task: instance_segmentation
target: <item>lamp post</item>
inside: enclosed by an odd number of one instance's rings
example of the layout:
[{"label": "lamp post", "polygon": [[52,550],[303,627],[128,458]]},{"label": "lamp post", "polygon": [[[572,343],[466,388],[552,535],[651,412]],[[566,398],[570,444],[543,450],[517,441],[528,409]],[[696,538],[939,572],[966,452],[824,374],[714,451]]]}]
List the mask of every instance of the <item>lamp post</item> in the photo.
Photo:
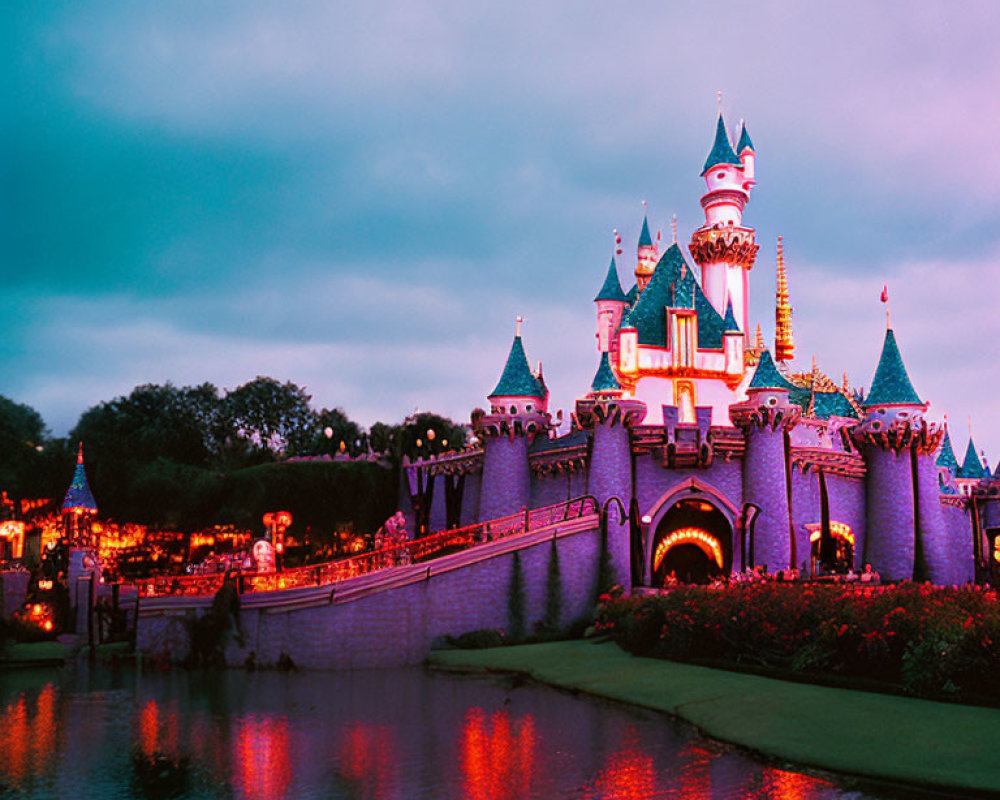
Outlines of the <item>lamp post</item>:
[{"label": "lamp post", "polygon": [[284,537],[285,531],[292,523],[293,518],[290,512],[283,511],[268,512],[263,515],[263,523],[268,532],[276,554],[276,566],[279,571],[283,568],[284,546]]}]

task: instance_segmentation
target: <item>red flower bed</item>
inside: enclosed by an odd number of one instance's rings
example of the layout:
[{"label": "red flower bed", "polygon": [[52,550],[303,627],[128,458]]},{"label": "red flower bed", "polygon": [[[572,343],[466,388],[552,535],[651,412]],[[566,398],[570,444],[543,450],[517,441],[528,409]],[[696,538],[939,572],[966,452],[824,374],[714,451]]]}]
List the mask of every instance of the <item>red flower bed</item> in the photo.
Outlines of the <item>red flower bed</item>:
[{"label": "red flower bed", "polygon": [[599,606],[598,627],[609,632],[624,649],[635,654],[684,661],[713,661],[816,676],[839,676],[891,683],[916,696],[1000,703],[1000,605],[995,594],[971,588],[942,588],[906,583],[874,593],[827,585],[766,583],[734,586],[725,590],[684,586],[660,597],[608,599]]}]

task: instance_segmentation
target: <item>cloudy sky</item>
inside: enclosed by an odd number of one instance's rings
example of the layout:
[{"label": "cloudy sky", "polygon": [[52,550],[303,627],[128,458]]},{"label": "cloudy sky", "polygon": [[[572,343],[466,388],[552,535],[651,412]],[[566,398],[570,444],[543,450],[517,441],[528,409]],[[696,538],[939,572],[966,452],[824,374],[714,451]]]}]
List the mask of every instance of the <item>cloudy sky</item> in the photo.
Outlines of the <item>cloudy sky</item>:
[{"label": "cloudy sky", "polygon": [[6,14],[1,217],[0,393],[38,408],[56,434],[66,433],[85,408],[148,382],[213,383],[231,389],[261,373],[304,384],[318,406],[340,406],[361,423],[397,420],[419,407],[464,419],[495,384],[519,313],[530,359],[543,360],[555,407],[570,408],[596,370],[593,297],[602,282],[617,226],[632,256],[645,198],[653,227],[669,235],[669,216],[676,212],[683,242],[700,222],[701,166],[711,143],[718,89],[731,126],[744,116],[758,151],[758,185],[744,220],[757,228],[762,251],[751,279],[751,315],[772,336],[775,238],[784,235],[799,361],[867,387],[874,371],[886,321],[877,294],[888,281],[894,327],[914,384],[936,418],[948,413],[957,448],[964,448],[971,414],[976,441],[995,465],[1000,450],[1000,50],[994,45],[1000,10],[995,3],[887,3],[612,3],[196,2],[17,3]]}]

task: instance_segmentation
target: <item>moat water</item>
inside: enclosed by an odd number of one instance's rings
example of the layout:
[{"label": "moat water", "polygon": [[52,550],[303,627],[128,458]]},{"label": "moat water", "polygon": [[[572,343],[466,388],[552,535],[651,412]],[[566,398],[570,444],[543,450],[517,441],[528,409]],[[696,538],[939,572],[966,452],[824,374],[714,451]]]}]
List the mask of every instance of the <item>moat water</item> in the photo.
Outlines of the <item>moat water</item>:
[{"label": "moat water", "polygon": [[658,714],[508,679],[469,678],[414,669],[341,673],[148,672],[80,668],[0,673],[0,798],[221,798],[243,800],[331,798],[409,800],[417,798],[635,800],[647,798],[772,798],[782,800],[906,797],[827,776],[807,775],[759,762],[743,752],[702,737],[689,727]]}]

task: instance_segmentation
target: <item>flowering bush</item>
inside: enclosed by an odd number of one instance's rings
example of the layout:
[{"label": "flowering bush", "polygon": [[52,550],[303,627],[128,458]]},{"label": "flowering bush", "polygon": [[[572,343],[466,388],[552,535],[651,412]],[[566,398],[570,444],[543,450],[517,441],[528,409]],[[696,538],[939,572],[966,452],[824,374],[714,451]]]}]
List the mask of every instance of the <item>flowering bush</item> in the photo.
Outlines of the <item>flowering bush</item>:
[{"label": "flowering bush", "polygon": [[681,661],[710,660],[807,675],[833,675],[891,683],[914,695],[944,699],[968,699],[1000,702],[1000,605],[995,594],[971,588],[941,588],[909,583],[875,592],[817,584],[742,584],[723,590],[684,586],[664,595],[645,598],[608,598],[599,604],[597,624],[629,652]]}]

